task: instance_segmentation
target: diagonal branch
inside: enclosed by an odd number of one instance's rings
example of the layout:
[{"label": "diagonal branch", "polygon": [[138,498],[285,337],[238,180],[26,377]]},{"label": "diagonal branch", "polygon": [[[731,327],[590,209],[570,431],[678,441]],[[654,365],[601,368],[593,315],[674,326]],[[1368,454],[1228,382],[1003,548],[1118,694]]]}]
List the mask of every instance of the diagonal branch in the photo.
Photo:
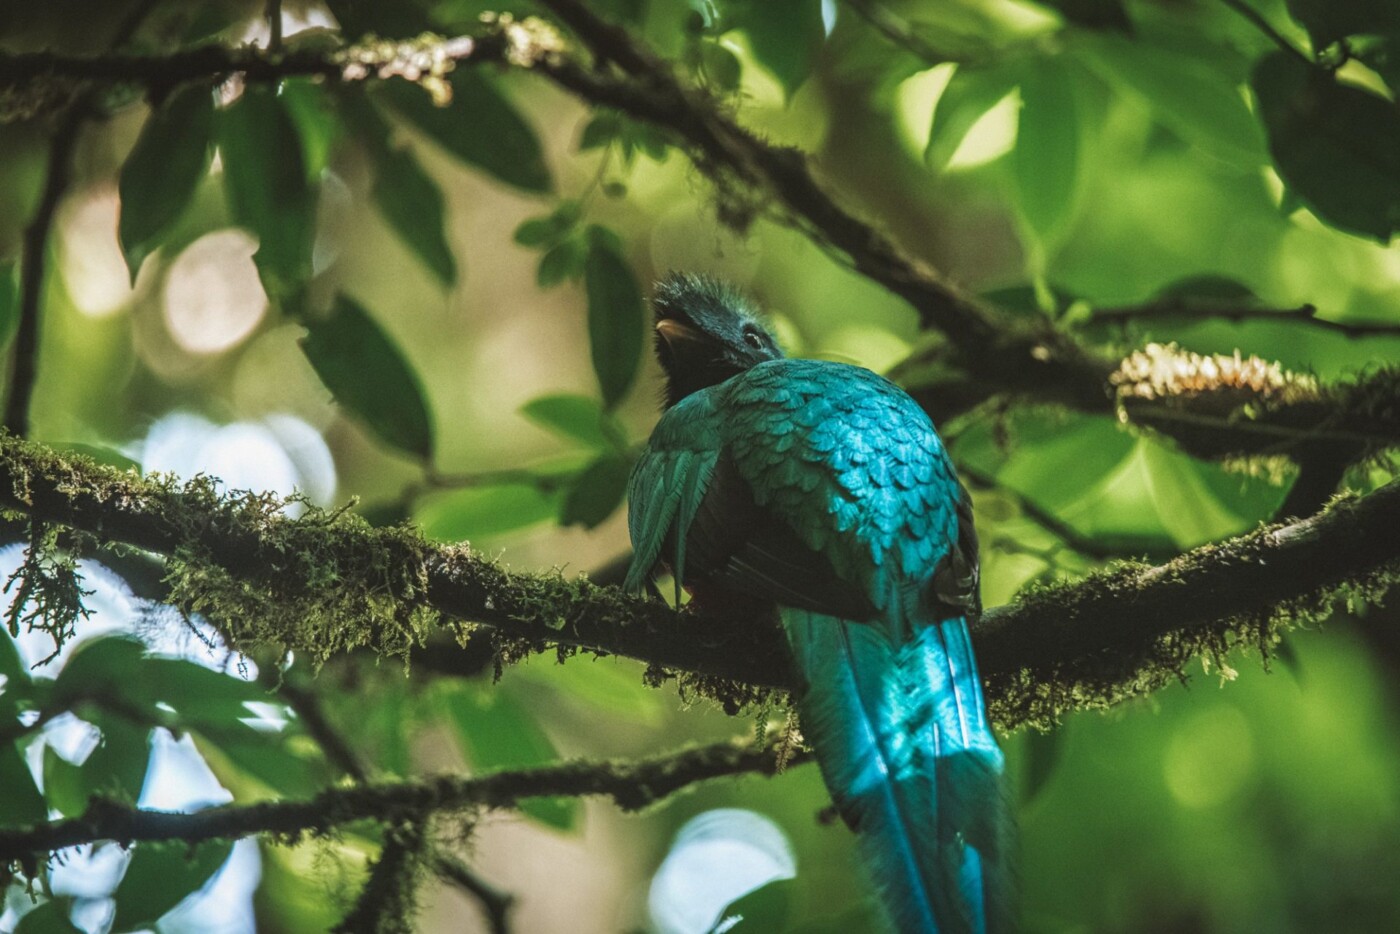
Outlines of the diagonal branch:
[{"label": "diagonal branch", "polygon": [[[753,687],[782,687],[789,680],[787,647],[774,621],[682,612],[576,578],[507,571],[464,546],[433,546],[405,528],[373,529],[348,513],[285,518],[276,500],[249,494],[220,496],[210,482],[140,478],[29,442],[0,437],[0,507],[171,557],[172,600],[186,609],[210,609],[248,647],[259,644],[295,649],[316,659],[361,646],[383,654],[416,651],[432,628],[449,618],[484,623],[531,651],[557,645],[642,659],[661,669],[688,671],[690,683],[735,706],[754,698]],[[1202,651],[1219,652],[1243,636],[1267,643],[1279,622],[1302,615],[1324,619],[1338,590],[1364,602],[1378,602],[1395,575],[1400,553],[1400,480],[1363,497],[1339,500],[1315,516],[1197,549],[1162,565],[1126,564],[1026,596],[986,613],[973,634],[994,715],[1004,728],[1052,720],[1069,709],[1102,707],[1154,689],[1177,676],[1185,662]]]},{"label": "diagonal branch", "polygon": [[[331,788],[310,799],[223,806],[193,813],[151,812],[95,798],[82,816],[15,829],[0,829],[0,866],[87,842],[103,840],[130,842],[180,840],[189,843],[267,833],[283,840],[294,840],[306,834],[323,834],[359,820],[373,820],[383,823],[420,822],[429,815],[473,808],[513,808],[526,798],[545,796],[608,796],[623,810],[641,810],[698,781],[753,773],[771,776],[781,771],[775,748],[724,742],[633,762],[578,761],[529,770],[507,770],[479,777],[445,775],[427,780]],[[809,758],[800,751],[790,765]]]},{"label": "diagonal branch", "polygon": [[1225,305],[1204,304],[1198,301],[1179,298],[1153,301],[1145,304],[1093,309],[1084,324],[1124,325],[1165,321],[1228,321],[1234,323],[1253,321],[1280,322],[1312,327],[1343,335],[1349,338],[1384,337],[1400,338],[1400,324],[1385,322],[1356,322],[1340,321],[1319,317],[1317,308],[1310,304],[1289,308],[1272,308],[1245,304]]}]

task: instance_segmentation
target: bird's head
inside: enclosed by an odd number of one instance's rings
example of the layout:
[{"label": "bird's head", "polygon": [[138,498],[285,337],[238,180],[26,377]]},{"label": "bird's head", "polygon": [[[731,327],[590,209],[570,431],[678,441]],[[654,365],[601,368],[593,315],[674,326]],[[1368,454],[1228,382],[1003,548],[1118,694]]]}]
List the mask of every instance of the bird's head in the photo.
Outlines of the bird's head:
[{"label": "bird's head", "polygon": [[782,358],[783,354],[772,334],[757,316],[751,302],[731,286],[704,276],[674,273],[658,283],[654,297],[656,351],[666,376],[666,408],[670,407],[693,392],[719,383],[762,362]]}]

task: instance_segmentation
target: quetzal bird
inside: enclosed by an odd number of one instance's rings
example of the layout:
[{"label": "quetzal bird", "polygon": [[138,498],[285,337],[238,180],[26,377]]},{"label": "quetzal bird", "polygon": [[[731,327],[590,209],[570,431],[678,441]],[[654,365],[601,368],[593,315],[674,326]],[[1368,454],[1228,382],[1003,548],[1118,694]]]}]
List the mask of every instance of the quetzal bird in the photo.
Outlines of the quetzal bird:
[{"label": "quetzal bird", "polygon": [[629,528],[635,554],[626,585],[636,591],[664,567],[700,602],[726,606],[761,600],[778,606],[796,664],[796,697],[802,732],[815,753],[838,811],[858,835],[858,847],[891,921],[899,932],[992,932],[1012,929],[1011,818],[1003,787],[1004,758],[992,734],[969,638],[967,618],[979,612],[977,544],[970,502],[929,419],[906,392],[866,369],[834,362],[787,359],[745,298],[721,283],[692,275],[673,275],[656,287],[656,349],[666,377],[665,410],[629,480]]}]

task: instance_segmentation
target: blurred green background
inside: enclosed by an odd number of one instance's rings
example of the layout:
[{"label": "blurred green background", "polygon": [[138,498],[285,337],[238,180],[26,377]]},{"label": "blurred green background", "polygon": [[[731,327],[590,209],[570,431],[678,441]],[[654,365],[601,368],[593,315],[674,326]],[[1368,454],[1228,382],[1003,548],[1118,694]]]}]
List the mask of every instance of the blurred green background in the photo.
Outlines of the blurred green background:
[{"label": "blurred green background", "polygon": [[[235,488],[299,490],[323,507],[349,501],[375,522],[410,520],[441,541],[468,541],[515,569],[599,571],[627,552],[622,489],[629,460],[657,417],[658,373],[645,347],[642,298],[667,270],[713,272],[755,295],[792,353],[889,369],[929,342],[909,308],[793,229],[763,191],[716,190],[668,136],[509,69],[464,67],[452,76],[456,103],[437,112],[422,91],[398,80],[333,92],[308,80],[246,91],[235,81],[189,98],[169,140],[153,139],[151,107],[132,92],[106,94],[80,136],[50,245],[31,436],[190,477],[203,470]],[[647,41],[764,138],[809,152],[830,192],[954,281],[1119,351],[1172,340],[1197,353],[1253,353],[1328,381],[1400,360],[1400,334],[1357,337],[1281,319],[1096,321],[1093,312],[1175,294],[1190,302],[1285,310],[1312,303],[1325,320],[1400,326],[1400,255],[1388,242],[1400,215],[1400,113],[1395,106],[1400,16],[1387,4],[1251,1],[1277,38],[1223,0],[977,0],[823,3],[818,0],[614,0],[590,5]],[[1400,927],[1400,653],[1394,608],[1356,607],[1275,646],[1266,665],[1254,649],[1182,673],[1186,683],[1105,713],[1076,713],[1050,733],[1005,736],[1020,804],[1027,931],[1380,931]],[[857,931],[875,928],[869,892],[814,767],[775,778],[716,781],[633,817],[596,802],[547,801],[477,821],[462,851],[485,878],[517,896],[516,931],[706,930],[731,896],[699,884],[721,864],[751,866],[751,884],[785,874],[745,930]],[[1279,463],[1206,464],[1106,418],[1028,406],[977,411],[941,428],[959,465],[991,480],[976,491],[986,605],[1006,603],[1028,582],[1083,574],[1095,566],[1027,515],[1026,502],[1127,553],[1167,554],[1250,530],[1276,510],[1292,477]],[[757,724],[643,685],[640,663],[541,657],[505,671],[499,682],[338,659],[310,683],[375,776],[541,763],[562,756],[635,756],[755,730]],[[93,710],[26,737],[0,763],[16,791],[0,820],[21,823],[75,807],[56,795],[111,788],[110,763],[87,766],[74,729],[131,747],[118,787],[144,803],[195,778],[154,778],[163,754],[198,776],[209,800],[305,795],[337,774],[281,701],[254,685],[239,703],[264,703],[282,729],[238,732],[190,719],[194,743],[175,757],[170,735]],[[177,930],[325,930],[348,909],[379,840],[371,831],[287,847],[246,844],[223,869],[186,873],[190,900],[149,928]],[[470,32],[483,11],[540,14],[531,4],[290,2],[281,5],[290,48],[361,36]],[[0,326],[15,331],[15,259],[43,183],[52,115],[24,118],[12,97],[0,128]],[[0,49],[102,52],[131,4],[51,0],[0,9]],[[263,2],[156,3],[131,45],[154,54],[204,42],[267,44]],[[170,876],[119,881],[125,855],[78,854],[54,896],[83,929],[120,929]],[[1282,42],[1344,63],[1333,79],[1347,91],[1300,127],[1265,118],[1259,102],[1288,84],[1261,68]],[[179,622],[142,609],[107,571],[84,565],[102,603],[83,636],[128,629],[158,651],[247,675],[221,654],[159,635]],[[430,882],[418,924],[422,930],[487,930],[473,902],[454,888]],[[685,821],[716,808],[746,808],[774,822],[780,836],[744,817],[719,823],[732,850],[672,847]],[[648,889],[671,878],[670,905],[693,905],[684,921],[649,908]],[[1394,464],[1376,458],[1347,477],[1360,490],[1390,479]],[[35,910],[16,882],[0,930]],[[25,662],[48,654],[36,640],[20,638]],[[1290,156],[1299,137],[1319,143],[1306,159]]]}]

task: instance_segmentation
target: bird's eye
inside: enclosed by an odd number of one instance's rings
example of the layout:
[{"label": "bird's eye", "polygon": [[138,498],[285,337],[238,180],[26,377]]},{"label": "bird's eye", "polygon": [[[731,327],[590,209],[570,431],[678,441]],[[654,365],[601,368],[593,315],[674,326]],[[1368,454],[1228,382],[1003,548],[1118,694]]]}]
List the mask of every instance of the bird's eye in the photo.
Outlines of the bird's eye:
[{"label": "bird's eye", "polygon": [[762,340],[756,329],[748,328],[743,331],[743,338],[747,345],[756,350],[763,350],[763,344]]}]

